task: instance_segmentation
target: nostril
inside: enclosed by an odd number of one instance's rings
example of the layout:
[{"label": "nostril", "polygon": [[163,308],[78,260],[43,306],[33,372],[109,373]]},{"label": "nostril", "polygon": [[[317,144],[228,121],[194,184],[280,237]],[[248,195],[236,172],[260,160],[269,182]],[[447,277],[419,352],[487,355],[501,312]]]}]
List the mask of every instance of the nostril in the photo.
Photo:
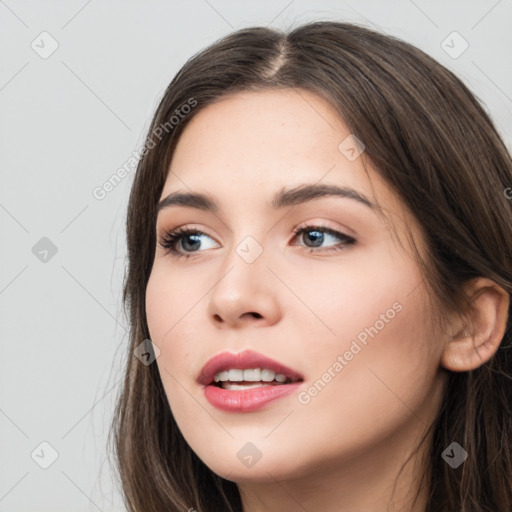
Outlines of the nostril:
[{"label": "nostril", "polygon": [[256,312],[247,312],[242,315],[241,318],[245,318],[251,316],[249,317],[258,318],[263,318],[262,315]]}]

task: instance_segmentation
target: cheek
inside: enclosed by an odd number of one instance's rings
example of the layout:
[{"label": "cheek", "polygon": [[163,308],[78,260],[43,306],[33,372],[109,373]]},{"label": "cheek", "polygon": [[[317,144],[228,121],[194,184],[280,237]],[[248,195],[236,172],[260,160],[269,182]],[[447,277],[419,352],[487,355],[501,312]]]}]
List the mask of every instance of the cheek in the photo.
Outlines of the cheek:
[{"label": "cheek", "polygon": [[[373,246],[370,250],[365,247],[334,262],[316,262],[313,274],[302,269],[295,277],[291,274],[285,275],[292,284],[294,292],[308,307],[312,314],[302,315],[301,322],[305,328],[310,324],[310,340],[317,340],[320,334],[326,344],[335,348],[342,348],[347,340],[353,339],[360,334],[364,338],[365,329],[375,325],[379,331],[399,316],[396,310],[401,309],[409,302],[417,297],[422,280],[417,264],[400,253],[383,238],[382,242]],[[408,315],[401,313],[401,322]]]},{"label": "cheek", "polygon": [[[355,322],[350,315],[341,315],[335,327],[339,333],[338,341],[325,351],[321,365],[322,371],[312,375],[312,385],[303,397],[305,415],[327,425],[333,436],[342,428],[357,432],[357,439],[350,439],[354,447],[382,439],[398,429],[414,415],[426,423],[429,397],[435,383],[435,376],[439,363],[430,345],[433,341],[426,334],[427,310],[420,290],[411,294],[409,288],[397,289],[396,282],[387,299],[383,296],[379,299],[362,307],[364,311]],[[336,376],[330,378],[329,370]]]},{"label": "cheek", "polygon": [[169,263],[161,261],[156,261],[147,285],[145,303],[148,326],[152,340],[167,344],[174,334],[188,325],[191,317],[199,307],[198,303],[208,290],[200,272],[188,273],[173,271]]},{"label": "cheek", "polygon": [[[202,323],[198,317],[199,305],[198,287],[204,287],[204,279],[192,276],[180,276],[178,272],[171,272],[167,265],[156,264],[153,269],[146,290],[146,316],[151,339],[160,349],[160,354],[156,361],[164,389],[170,406],[181,431],[187,433],[192,429],[193,425],[201,411],[196,401],[191,399],[189,393],[194,385],[195,375],[191,375],[191,368],[197,366],[197,346],[188,342],[200,338],[196,327]],[[194,287],[194,278],[197,282]]]},{"label": "cheek", "polygon": [[191,379],[190,368],[198,364],[194,360],[193,345],[186,340],[198,340],[197,326],[202,324],[197,315],[200,308],[199,301],[202,295],[197,293],[201,284],[194,285],[193,280],[200,281],[198,276],[180,277],[179,273],[170,271],[167,265],[159,265],[154,267],[147,285],[146,294],[146,310],[147,322],[151,340],[160,350],[160,355],[156,360],[168,398],[177,395],[174,387]]},{"label": "cheek", "polygon": [[[317,336],[310,335],[308,358],[312,364],[312,373],[308,377],[313,384],[303,401],[310,400],[306,408],[311,407],[319,417],[343,417],[348,410],[358,424],[371,426],[375,415],[380,416],[410,414],[407,406],[419,405],[425,398],[439,363],[431,344],[436,342],[427,336],[428,307],[422,278],[415,262],[382,249],[378,255],[363,255],[350,268],[339,265],[335,271],[331,268],[317,273],[315,282],[324,293],[309,294],[308,303],[322,321],[326,329],[316,320]],[[333,403],[340,404],[337,408],[329,407]]]}]

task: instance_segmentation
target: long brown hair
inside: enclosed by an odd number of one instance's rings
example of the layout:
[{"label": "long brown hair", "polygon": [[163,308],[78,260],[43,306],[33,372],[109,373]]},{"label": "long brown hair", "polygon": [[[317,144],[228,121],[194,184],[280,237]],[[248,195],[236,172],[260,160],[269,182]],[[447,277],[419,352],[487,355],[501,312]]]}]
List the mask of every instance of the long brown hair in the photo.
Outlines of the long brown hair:
[{"label": "long brown hair", "polygon": [[[233,32],[191,58],[172,80],[156,110],[132,186],[127,215],[128,262],[123,299],[131,327],[123,386],[119,394],[110,435],[125,502],[130,512],[186,511],[191,508],[201,512],[242,512],[242,507],[237,485],[213,473],[189,447],[178,428],[168,404],[156,364],[144,365],[134,356],[134,350],[149,336],[145,308],[145,293],[155,254],[156,209],[176,144],[185,126],[204,107],[234,92],[272,88],[292,88],[312,91],[330,102],[356,137],[365,143],[365,157],[414,214],[424,231],[428,255],[419,261],[439,319],[445,312],[465,313],[470,306],[462,286],[472,278],[484,275],[512,293],[512,209],[505,190],[512,185],[512,165],[510,155],[482,105],[456,76],[422,51],[403,41],[354,24],[320,21],[296,27],[287,33],[259,26]],[[424,474],[429,493],[427,512],[510,512],[512,508],[512,338],[510,308],[506,332],[495,355],[485,364],[470,372],[449,372],[443,403],[431,428],[429,461]],[[440,455],[455,440],[470,454],[458,469],[449,468]]]}]

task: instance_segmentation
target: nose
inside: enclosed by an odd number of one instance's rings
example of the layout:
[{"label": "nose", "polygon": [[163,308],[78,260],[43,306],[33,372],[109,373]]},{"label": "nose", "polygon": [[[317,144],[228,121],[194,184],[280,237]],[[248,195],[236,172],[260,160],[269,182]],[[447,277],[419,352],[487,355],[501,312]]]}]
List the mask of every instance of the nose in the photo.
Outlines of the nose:
[{"label": "nose", "polygon": [[248,262],[236,252],[236,247],[225,261],[209,296],[208,315],[216,328],[238,328],[251,325],[262,327],[272,325],[279,321],[281,314],[278,297],[279,281],[267,265],[267,258],[262,254],[254,261]]}]

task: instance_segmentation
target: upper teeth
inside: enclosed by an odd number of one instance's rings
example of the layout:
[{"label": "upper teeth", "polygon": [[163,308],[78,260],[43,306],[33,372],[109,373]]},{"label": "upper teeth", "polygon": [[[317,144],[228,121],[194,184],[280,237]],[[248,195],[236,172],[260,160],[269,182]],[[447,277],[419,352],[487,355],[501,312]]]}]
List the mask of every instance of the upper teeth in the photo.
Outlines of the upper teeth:
[{"label": "upper teeth", "polygon": [[288,378],[283,374],[276,374],[273,370],[256,368],[254,369],[234,369],[218,372],[214,377],[214,382],[225,381],[235,381],[233,382],[251,381],[258,382],[256,381],[270,382],[274,380],[274,379],[279,382],[285,382]]}]

